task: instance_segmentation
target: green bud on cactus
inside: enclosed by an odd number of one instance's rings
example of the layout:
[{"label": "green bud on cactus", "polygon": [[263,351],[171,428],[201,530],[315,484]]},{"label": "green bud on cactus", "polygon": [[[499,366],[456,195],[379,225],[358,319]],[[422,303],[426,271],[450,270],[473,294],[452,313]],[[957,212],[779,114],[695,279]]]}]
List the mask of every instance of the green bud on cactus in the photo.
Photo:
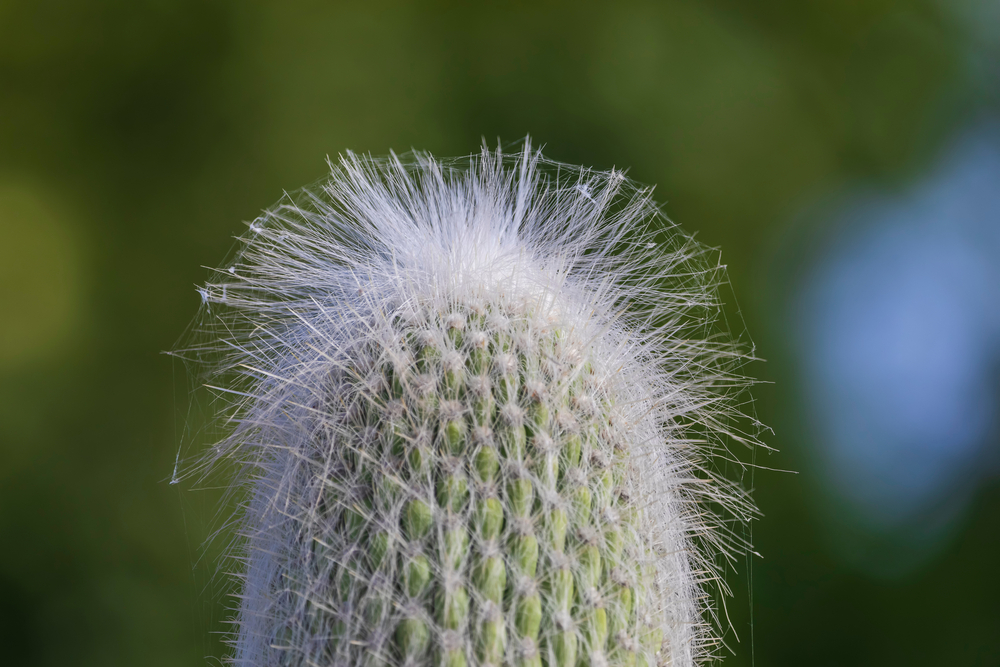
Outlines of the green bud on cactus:
[{"label": "green bud on cactus", "polygon": [[733,484],[713,476],[704,457],[728,435],[733,374],[742,356],[705,327],[718,308],[713,289],[722,276],[700,247],[664,219],[648,195],[615,171],[601,173],[549,163],[527,147],[514,157],[485,151],[465,162],[442,163],[422,154],[382,161],[347,155],[321,190],[290,198],[255,222],[235,263],[202,291],[236,399],[232,432],[211,454],[215,462],[230,458],[243,464],[242,563],[233,663],[247,666],[495,667],[689,667],[706,659],[713,642],[705,583],[715,578],[715,555],[744,549],[713,511],[753,517],[752,504]]}]

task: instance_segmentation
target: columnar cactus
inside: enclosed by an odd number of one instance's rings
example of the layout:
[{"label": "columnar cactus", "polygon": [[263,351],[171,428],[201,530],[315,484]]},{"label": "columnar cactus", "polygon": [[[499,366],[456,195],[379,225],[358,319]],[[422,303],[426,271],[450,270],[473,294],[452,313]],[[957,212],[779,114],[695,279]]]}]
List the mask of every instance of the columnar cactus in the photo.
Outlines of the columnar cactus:
[{"label": "columnar cactus", "polygon": [[233,407],[230,435],[212,450],[211,461],[238,460],[243,472],[235,486],[245,493],[237,547],[241,562],[233,664],[258,666],[355,665],[361,666],[684,667],[712,657],[714,643],[704,585],[715,578],[714,558],[741,546],[720,524],[726,511],[747,519],[753,508],[735,486],[712,475],[706,456],[720,444],[740,356],[731,345],[706,338],[717,310],[713,289],[721,274],[703,249],[661,217],[647,190],[637,189],[617,171],[601,173],[550,163],[528,148],[510,157],[488,151],[462,162],[442,163],[422,154],[380,161],[348,154],[321,187],[286,200],[253,222],[235,261],[201,290],[210,338],[191,353],[224,352],[221,369]]}]

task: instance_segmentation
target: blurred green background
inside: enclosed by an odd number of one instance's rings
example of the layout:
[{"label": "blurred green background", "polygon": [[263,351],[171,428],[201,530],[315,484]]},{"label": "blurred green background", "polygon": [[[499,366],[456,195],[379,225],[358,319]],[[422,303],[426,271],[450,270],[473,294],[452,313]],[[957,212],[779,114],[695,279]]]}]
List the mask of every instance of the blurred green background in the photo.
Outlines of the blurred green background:
[{"label": "blurred green background", "polygon": [[721,248],[732,282],[727,318],[763,360],[747,370],[768,383],[756,387],[754,410],[776,432],[763,438],[781,452],[755,457],[761,467],[798,470],[796,475],[759,469],[746,477],[765,516],[751,528],[759,557],[731,570],[727,665],[1000,665],[1000,407],[1000,165],[996,125],[1000,72],[1000,6],[991,0],[758,0],[697,0],[648,3],[384,3],[93,0],[89,2],[0,0],[0,644],[6,665],[202,665],[222,661],[230,588],[216,561],[226,533],[217,516],[218,492],[170,484],[176,457],[197,454],[198,416],[188,416],[190,377],[164,351],[174,347],[200,305],[196,290],[262,208],[326,174],[325,158],[347,150],[377,154],[419,148],[447,157],[531,135],[552,159],[604,168],[619,167],[656,190],[666,213],[703,242]]}]

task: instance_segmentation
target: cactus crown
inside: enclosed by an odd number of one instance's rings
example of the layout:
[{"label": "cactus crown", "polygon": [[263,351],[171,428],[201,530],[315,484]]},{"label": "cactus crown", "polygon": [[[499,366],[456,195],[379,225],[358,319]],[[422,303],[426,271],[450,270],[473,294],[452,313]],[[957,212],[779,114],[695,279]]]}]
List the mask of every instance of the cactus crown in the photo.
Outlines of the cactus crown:
[{"label": "cactus crown", "polygon": [[732,374],[742,358],[734,346],[707,337],[718,309],[714,292],[722,271],[701,248],[663,218],[649,195],[615,171],[601,173],[548,162],[527,146],[514,156],[486,150],[464,162],[441,163],[422,153],[380,161],[347,154],[321,188],[288,198],[253,223],[234,262],[203,289],[205,337],[185,351],[227,377],[235,425],[206,461],[237,460],[243,472],[233,487],[245,493],[237,552],[242,563],[233,663],[241,666],[360,665],[688,666],[709,659],[716,644],[704,588],[715,576],[718,554],[731,556],[746,547],[721,525],[728,513],[747,520],[754,508],[733,484],[712,474],[708,459],[727,433],[733,390],[746,384]]}]

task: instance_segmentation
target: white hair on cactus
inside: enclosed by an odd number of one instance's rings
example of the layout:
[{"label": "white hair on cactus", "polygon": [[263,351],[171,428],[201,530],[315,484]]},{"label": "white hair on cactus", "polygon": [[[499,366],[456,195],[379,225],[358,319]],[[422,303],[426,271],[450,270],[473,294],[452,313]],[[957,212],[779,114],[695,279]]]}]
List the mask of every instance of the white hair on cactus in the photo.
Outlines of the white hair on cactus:
[{"label": "white hair on cactus", "polygon": [[[715,326],[721,309],[715,292],[725,275],[712,254],[665,219],[647,189],[637,187],[619,171],[597,172],[546,160],[527,143],[512,155],[486,149],[468,158],[441,162],[422,152],[380,160],[347,153],[320,186],[286,198],[253,222],[234,261],[199,291],[205,303],[197,340],[180,353],[212,368],[230,401],[232,427],[202,465],[236,460],[242,471],[231,488],[244,499],[235,550],[242,567],[232,663],[236,665],[361,664],[558,664],[589,653],[589,664],[657,663],[683,667],[709,660],[719,645],[705,588],[711,582],[726,590],[716,568],[720,557],[732,558],[749,547],[724,524],[729,515],[748,522],[756,509],[737,485],[713,473],[712,459],[732,440],[756,444],[727,425],[738,414],[734,398],[749,382],[735,373],[746,358]],[[543,535],[537,555],[552,570],[567,569],[576,579],[574,602],[558,608],[552,572],[527,571],[506,546],[525,536]],[[574,507],[569,490],[587,487],[584,519],[570,509],[568,547],[549,539],[551,515]],[[481,574],[484,563],[499,552],[509,591],[492,599]],[[427,500],[432,536],[422,542],[407,534],[407,513]],[[494,497],[502,508],[500,532],[487,536],[476,518]],[[453,563],[441,554],[452,526],[472,542]],[[532,435],[524,458],[491,443],[521,432]],[[625,551],[650,565],[616,566],[612,538],[625,533]],[[586,431],[585,458],[566,464],[560,449]],[[479,454],[504,450],[495,478],[477,471]],[[519,509],[508,484],[528,479],[532,510]],[[458,621],[439,610],[460,590],[469,598]],[[432,583],[410,592],[415,562],[428,564]],[[521,605],[540,598],[542,618],[531,632]],[[412,453],[431,452],[431,472],[420,482]],[[382,538],[389,554],[373,565],[365,557]],[[588,580],[583,572],[595,553],[604,574]],[[486,639],[486,626],[499,610],[499,640]],[[453,423],[463,454],[445,452]],[[445,477],[468,486],[441,496]],[[601,501],[602,479],[615,488]],[[446,397],[422,408],[423,396]],[[627,606],[613,597],[629,588]],[[501,405],[478,408],[482,396]],[[449,400],[450,382],[462,383]]]}]

